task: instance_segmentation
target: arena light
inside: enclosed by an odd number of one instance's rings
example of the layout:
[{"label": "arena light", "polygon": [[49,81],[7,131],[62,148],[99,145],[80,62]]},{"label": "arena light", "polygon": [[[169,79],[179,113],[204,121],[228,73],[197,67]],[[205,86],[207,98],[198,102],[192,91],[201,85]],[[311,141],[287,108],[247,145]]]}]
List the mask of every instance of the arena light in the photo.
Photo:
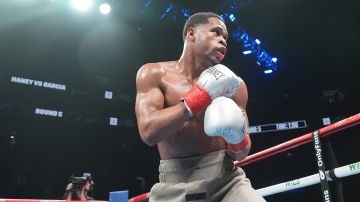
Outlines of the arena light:
[{"label": "arena light", "polygon": [[165,18],[165,15],[166,17],[173,8],[174,8],[174,4],[170,4],[172,5],[169,5],[162,15],[160,17],[161,20]]},{"label": "arena light", "polygon": [[265,70],[264,72],[265,74],[269,74],[273,72],[270,68],[269,70]]},{"label": "arena light", "polygon": [[71,0],[71,2],[70,2],[73,8],[80,11],[86,11],[90,9],[92,5],[92,0]]},{"label": "arena light", "polygon": [[230,14],[229,17],[230,21],[234,22],[236,18],[234,14]]},{"label": "arena light", "polygon": [[106,15],[110,13],[111,11],[111,6],[109,4],[105,3],[104,3],[99,6],[99,10],[101,14]]},{"label": "arena light", "polygon": [[144,13],[144,12],[149,6],[152,2],[152,0],[148,0],[145,4],[143,8],[141,9],[139,13],[142,14],[140,13]]},{"label": "arena light", "polygon": [[185,18],[188,18],[190,15],[190,11],[187,9],[183,8],[182,7],[181,12]]},{"label": "arena light", "polygon": [[225,13],[219,16],[222,18],[224,19],[222,20],[231,20],[229,21],[234,22],[236,20],[236,16],[232,13]]},{"label": "arena light", "polygon": [[244,53],[242,54],[247,55],[252,53],[252,51],[251,50],[247,50],[242,52]]},{"label": "arena light", "polygon": [[277,58],[273,57],[269,54],[260,46],[261,42],[259,39],[251,37],[246,31],[239,26],[238,25],[236,30],[232,32],[232,37],[236,40],[234,41],[240,42],[243,44],[243,48],[246,50],[242,52],[244,55],[248,55],[252,53],[256,54],[257,58],[256,65],[265,67],[267,70],[271,69],[273,73],[277,68]]}]

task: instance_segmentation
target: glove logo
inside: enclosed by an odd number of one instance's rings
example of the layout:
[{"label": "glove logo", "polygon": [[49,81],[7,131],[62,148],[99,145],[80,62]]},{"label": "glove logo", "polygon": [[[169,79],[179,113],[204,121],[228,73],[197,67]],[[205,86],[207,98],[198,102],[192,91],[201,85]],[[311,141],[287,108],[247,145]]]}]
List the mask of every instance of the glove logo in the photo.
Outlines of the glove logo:
[{"label": "glove logo", "polygon": [[217,80],[223,76],[225,76],[225,74],[214,67],[211,67],[206,71],[211,74],[215,77],[216,81]]}]

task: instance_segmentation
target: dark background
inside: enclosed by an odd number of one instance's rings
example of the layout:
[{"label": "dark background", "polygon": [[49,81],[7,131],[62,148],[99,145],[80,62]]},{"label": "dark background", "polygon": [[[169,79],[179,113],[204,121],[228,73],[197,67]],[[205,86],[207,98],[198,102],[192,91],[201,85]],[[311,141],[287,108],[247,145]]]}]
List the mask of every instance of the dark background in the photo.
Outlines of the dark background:
[{"label": "dark background", "polygon": [[[156,147],[149,147],[140,140],[135,121],[134,107],[135,97],[135,78],[137,70],[143,63],[178,59],[182,50],[182,32],[183,19],[172,19],[172,12],[162,20],[158,19],[170,3],[177,8],[188,8],[192,13],[200,11],[226,12],[227,5],[239,5],[234,12],[237,17],[236,22],[252,36],[262,41],[261,46],[271,55],[278,58],[278,71],[266,76],[257,64],[255,56],[244,56],[242,44],[237,42],[230,37],[228,54],[223,63],[245,80],[249,91],[248,115],[251,125],[257,125],[299,120],[306,120],[308,127],[303,129],[254,134],[252,154],[322,127],[322,118],[329,117],[334,121],[359,113],[359,61],[360,29],[359,2],[354,0],[306,0],[204,1],[165,1],[155,0],[141,13],[146,1],[140,0],[127,1],[117,0],[112,1],[112,14],[104,16],[95,10],[83,14],[70,9],[66,1],[24,0],[2,0],[0,4],[0,198],[26,198],[61,199],[70,174],[80,176],[85,172],[90,172],[95,180],[94,198],[108,200],[109,191],[128,190],[131,197],[149,191],[152,185],[157,182],[159,156]],[[244,167],[255,189],[310,175],[317,171],[313,145],[309,144]],[[340,166],[359,161],[359,129],[354,127],[324,139],[324,143],[331,143]],[[301,189],[268,197],[267,201],[321,201],[320,184]],[[12,76],[20,77],[67,85],[66,91],[24,85],[10,82]],[[345,201],[358,201],[359,176],[343,178]],[[63,118],[34,115],[36,107],[64,111]],[[119,117],[120,126],[109,126],[109,116]],[[104,99],[104,90],[114,92],[114,100]],[[233,31],[232,24],[228,23],[229,34]],[[331,97],[325,92],[335,92]],[[335,200],[336,191],[332,189]]]}]

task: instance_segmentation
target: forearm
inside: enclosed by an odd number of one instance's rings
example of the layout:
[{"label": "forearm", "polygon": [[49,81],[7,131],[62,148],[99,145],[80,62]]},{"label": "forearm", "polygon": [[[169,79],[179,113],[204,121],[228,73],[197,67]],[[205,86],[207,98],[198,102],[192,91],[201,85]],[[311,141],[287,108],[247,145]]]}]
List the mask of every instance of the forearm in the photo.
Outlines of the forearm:
[{"label": "forearm", "polygon": [[139,125],[139,129],[142,140],[147,144],[151,146],[156,144],[167,138],[176,132],[183,124],[183,123],[191,118],[189,113],[186,109],[183,103],[178,103],[178,104],[171,107],[160,110],[154,111],[147,115],[147,117],[140,121]]}]

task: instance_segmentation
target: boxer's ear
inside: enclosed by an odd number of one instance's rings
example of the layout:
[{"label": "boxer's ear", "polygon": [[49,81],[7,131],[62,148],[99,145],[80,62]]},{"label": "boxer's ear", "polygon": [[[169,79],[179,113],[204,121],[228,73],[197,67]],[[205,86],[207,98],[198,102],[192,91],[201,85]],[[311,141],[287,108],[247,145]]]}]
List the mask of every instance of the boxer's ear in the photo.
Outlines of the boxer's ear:
[{"label": "boxer's ear", "polygon": [[187,30],[186,34],[186,38],[190,40],[194,40],[195,34],[195,29],[193,27],[189,27]]}]

